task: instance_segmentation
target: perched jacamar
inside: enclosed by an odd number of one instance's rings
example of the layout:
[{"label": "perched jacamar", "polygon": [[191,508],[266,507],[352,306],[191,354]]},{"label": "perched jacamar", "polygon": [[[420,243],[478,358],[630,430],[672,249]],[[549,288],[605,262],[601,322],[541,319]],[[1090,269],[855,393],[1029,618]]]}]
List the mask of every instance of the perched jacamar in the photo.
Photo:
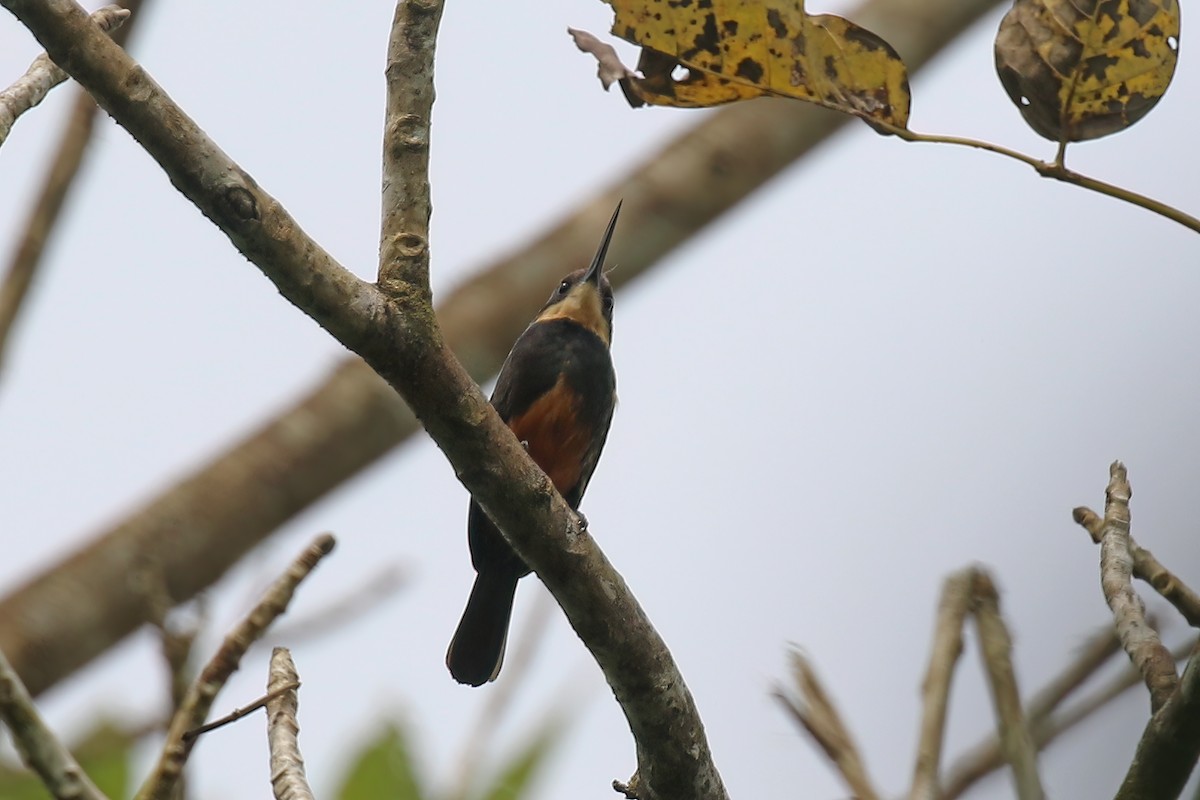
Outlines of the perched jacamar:
[{"label": "perched jacamar", "polygon": [[[616,403],[615,376],[611,355],[613,291],[603,272],[604,259],[621,209],[618,203],[590,267],[569,273],[558,285],[543,308],[516,341],[501,370],[491,398],[492,405],[572,508],[577,509],[597,464],[607,436]],[[471,501],[468,516],[468,541],[476,577],[467,605],[447,652],[446,663],[454,679],[476,687],[496,678],[501,668],[517,581],[531,571],[476,502]]]}]

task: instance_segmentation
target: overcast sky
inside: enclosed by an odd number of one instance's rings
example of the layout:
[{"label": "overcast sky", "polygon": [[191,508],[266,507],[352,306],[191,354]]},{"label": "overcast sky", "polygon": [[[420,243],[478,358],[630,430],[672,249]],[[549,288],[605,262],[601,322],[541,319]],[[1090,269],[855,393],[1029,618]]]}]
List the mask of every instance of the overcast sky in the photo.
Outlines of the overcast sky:
[{"label": "overcast sky", "polygon": [[[1029,168],[981,152],[897,142],[856,126],[786,173],[617,296],[614,347],[621,403],[584,507],[598,539],[668,642],[695,696],[728,789],[739,798],[844,797],[836,776],[768,696],[794,643],[810,654],[861,745],[871,774],[889,794],[906,788],[916,745],[920,685],[942,577],[974,561],[992,569],[1015,640],[1017,674],[1024,691],[1037,689],[1108,616],[1098,585],[1097,550],[1069,518],[1076,504],[1101,509],[1109,462],[1124,459],[1134,487],[1133,534],[1186,580],[1200,584],[1193,505],[1200,479],[1200,314],[1200,238],[1175,223],[1096,194],[1038,179]],[[127,514],[318,382],[344,351],[291,305],[180,195],[124,131],[105,120],[0,376],[0,504],[6,518],[0,592]],[[412,579],[404,593],[336,634],[297,646],[303,750],[318,793],[329,794],[350,751],[387,718],[410,729],[428,782],[452,785],[462,745],[489,692],[456,686],[442,662],[472,579],[465,543],[466,494],[438,451],[421,436],[293,522],[213,592],[214,640],[316,531],[334,530],[341,546],[300,593],[293,617],[317,610],[388,564],[402,564]],[[448,3],[439,46],[432,157],[434,289],[444,292],[498,252],[515,246],[707,112],[628,108],[619,93],[604,94],[564,28],[607,32],[611,10],[600,2],[546,3]],[[376,266],[382,75],[391,3],[163,2],[143,19],[135,55],[176,100],[340,261],[368,279]],[[574,720],[538,796],[602,798],[635,767],[632,739],[601,675],[556,609],[541,653],[489,758],[502,758],[546,708],[567,698]],[[1200,214],[1194,119],[1200,80],[1185,46],[1175,84],[1156,110],[1129,132],[1070,149],[1070,166]],[[1049,158],[1054,148],[1027,129],[993,73],[991,44],[999,13],[983,21],[914,82],[913,128],[981,137]],[[140,635],[42,699],[52,721],[65,730],[103,710],[136,720],[160,708],[162,671],[152,637]],[[1148,699],[1138,691],[1045,755],[1042,772],[1052,796],[1111,796],[1148,714]],[[17,125],[0,152],[0,252],[8,254],[71,97],[61,89]],[[193,756],[199,798],[263,798],[269,776],[261,718],[207,736]],[[976,651],[969,649],[956,678],[948,751],[957,753],[993,724]],[[20,75],[38,48],[8,15],[0,19],[0,85]],[[268,650],[249,658],[216,705],[227,711],[261,694]],[[543,589],[531,578],[518,591],[515,638]],[[991,780],[978,797],[1011,797],[1006,778]]]}]

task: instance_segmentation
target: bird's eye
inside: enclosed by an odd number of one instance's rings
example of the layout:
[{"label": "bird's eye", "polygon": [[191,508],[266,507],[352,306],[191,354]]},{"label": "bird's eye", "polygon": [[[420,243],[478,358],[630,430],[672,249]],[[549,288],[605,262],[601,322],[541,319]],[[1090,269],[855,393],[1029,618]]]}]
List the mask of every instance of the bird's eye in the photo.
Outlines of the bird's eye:
[{"label": "bird's eye", "polygon": [[567,280],[563,280],[558,289],[559,294],[566,294],[570,288],[570,282]]}]

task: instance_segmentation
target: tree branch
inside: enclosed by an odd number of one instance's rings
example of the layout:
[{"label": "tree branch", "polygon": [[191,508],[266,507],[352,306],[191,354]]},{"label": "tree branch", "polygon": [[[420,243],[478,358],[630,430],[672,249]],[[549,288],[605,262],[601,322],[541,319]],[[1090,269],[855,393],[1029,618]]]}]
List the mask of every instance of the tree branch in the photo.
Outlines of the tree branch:
[{"label": "tree branch", "polygon": [[[67,80],[68,75],[52,61],[48,54],[44,53],[35,58],[24,75],[7,88],[0,92],[0,146],[4,143],[17,119],[27,111],[41,103],[51,89]],[[108,5],[91,14],[91,21],[103,32],[110,33],[122,25],[130,17],[131,12],[116,5]]]},{"label": "tree branch", "polygon": [[[0,643],[34,694],[45,690],[125,637],[148,619],[143,599],[121,579],[144,554],[153,554],[176,601],[186,600],[218,579],[231,565],[278,526],[418,430],[414,416],[373,372],[356,359],[347,359],[314,392],[60,564],[52,566],[0,602]],[[584,261],[618,194],[625,198],[626,221],[612,251],[623,267],[612,276],[618,286],[629,282],[708,223],[839,129],[845,117],[782,101],[764,101],[721,109],[660,149],[566,219],[453,292],[439,312],[444,334],[477,381],[495,374],[512,343],[542,299],[542,287],[558,281],[563,264]],[[861,24],[885,34],[915,71],[998,0],[870,0],[853,13]]]},{"label": "tree branch", "polygon": [[1174,661],[1154,630],[1146,621],[1144,604],[1131,585],[1133,562],[1131,551],[1129,502],[1132,494],[1124,465],[1117,461],[1110,466],[1110,480],[1106,489],[1104,525],[1101,535],[1100,574],[1104,597],[1113,614],[1117,633],[1129,657],[1142,675],[1150,693],[1152,711],[1160,709],[1174,691],[1178,681]]},{"label": "tree branch", "polygon": [[431,115],[435,93],[433,79],[435,42],[443,8],[442,0],[406,0],[396,5],[387,55],[386,76],[386,115],[384,132],[380,255],[378,285],[388,295],[419,290],[424,306],[432,306],[432,296],[429,284],[429,254],[428,231],[431,207],[428,173]]},{"label": "tree branch", "polygon": [[[1200,596],[1156,559],[1151,551],[1140,546],[1131,535],[1128,540],[1133,560],[1133,576],[1149,584],[1182,615],[1192,627],[1200,628]],[[1101,543],[1105,520],[1089,508],[1080,506],[1073,510],[1073,520],[1087,530],[1096,544]]]},{"label": "tree branch", "polygon": [[37,711],[30,696],[2,652],[0,652],[0,717],[8,727],[23,763],[37,774],[50,794],[57,800],[107,800],[82,769],[68,750],[58,740]]},{"label": "tree branch", "polygon": [[285,648],[278,647],[273,650],[269,670],[267,710],[272,787],[276,800],[315,800],[305,774],[304,762],[298,744],[299,723],[297,718],[299,677],[289,651]]},{"label": "tree branch", "polygon": [[286,609],[299,585],[334,547],[334,537],[323,533],[308,547],[271,586],[251,612],[228,634],[220,647],[192,684],[180,708],[173,716],[159,760],[136,796],[136,800],[166,800],[172,796],[172,790],[179,778],[196,739],[190,732],[203,724],[218,694],[234,671],[238,668],[242,657],[249,648]]}]

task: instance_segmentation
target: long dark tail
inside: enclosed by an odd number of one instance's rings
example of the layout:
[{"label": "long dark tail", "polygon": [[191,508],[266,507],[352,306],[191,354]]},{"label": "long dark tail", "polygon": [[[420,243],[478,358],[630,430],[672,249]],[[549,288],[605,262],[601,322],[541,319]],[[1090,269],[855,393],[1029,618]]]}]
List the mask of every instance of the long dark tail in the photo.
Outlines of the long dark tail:
[{"label": "long dark tail", "polygon": [[463,615],[447,652],[446,663],[452,676],[460,683],[479,686],[496,678],[502,665],[508,629],[518,577],[510,572],[502,570],[485,570],[477,575]]}]

